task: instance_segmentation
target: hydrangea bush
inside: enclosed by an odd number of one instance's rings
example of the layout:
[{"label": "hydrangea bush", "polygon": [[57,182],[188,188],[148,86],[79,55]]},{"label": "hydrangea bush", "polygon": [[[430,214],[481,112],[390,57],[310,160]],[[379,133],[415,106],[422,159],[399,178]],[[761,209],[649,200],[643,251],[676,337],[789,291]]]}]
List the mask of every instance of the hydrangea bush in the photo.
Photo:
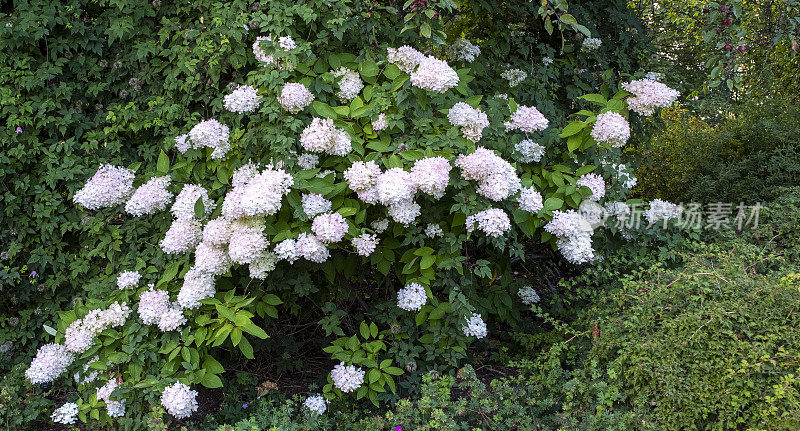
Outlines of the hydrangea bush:
[{"label": "hydrangea bush", "polygon": [[[630,134],[628,100],[635,96],[640,114],[672,103],[678,95],[629,76],[613,79],[569,103],[580,107],[573,122],[553,114],[552,104],[529,97],[525,78],[515,84],[520,94],[495,95],[497,78],[478,63],[488,51],[477,41],[448,44],[433,15],[453,12],[448,7],[408,12],[409,22],[423,23],[423,38],[409,34],[371,41],[356,51],[342,43],[319,41],[344,38],[336,22],[317,27],[328,7],[277,4],[255,14],[254,22],[240,23],[253,31],[245,58],[218,56],[213,60],[239,66],[230,85],[202,103],[188,102],[186,119],[158,150],[126,159],[98,160],[82,187],[69,197],[87,223],[86,245],[92,244],[91,264],[105,269],[102,275],[49,332],[55,340],[40,349],[26,374],[31,383],[58,382],[74,374],[79,420],[114,417],[160,403],[178,419],[196,411],[196,387],[220,387],[230,349],[252,360],[283,312],[298,316],[308,305],[324,303],[326,335],[340,335],[323,350],[331,356],[332,368],[322,394],[326,400],[352,396],[377,401],[390,399],[400,374],[454,368],[467,358],[470,344],[489,335],[493,324],[513,321],[525,304],[515,298],[524,281],[510,277],[511,261],[529,261],[530,250],[543,243],[559,250],[571,263],[584,263],[598,257],[591,228],[577,211],[585,200],[623,205],[628,183],[620,180],[622,147]],[[363,323],[346,335],[335,318],[351,299],[362,304]],[[124,108],[110,113],[105,137],[142,136],[127,129]],[[278,21],[278,9],[294,16],[294,25]],[[114,248],[132,249],[123,259],[114,259]],[[542,11],[551,32],[555,15]],[[624,82],[635,87],[633,96],[620,87]],[[74,417],[72,405],[57,416]],[[601,115],[616,113],[604,126]],[[387,17],[398,10],[387,6]]]}]

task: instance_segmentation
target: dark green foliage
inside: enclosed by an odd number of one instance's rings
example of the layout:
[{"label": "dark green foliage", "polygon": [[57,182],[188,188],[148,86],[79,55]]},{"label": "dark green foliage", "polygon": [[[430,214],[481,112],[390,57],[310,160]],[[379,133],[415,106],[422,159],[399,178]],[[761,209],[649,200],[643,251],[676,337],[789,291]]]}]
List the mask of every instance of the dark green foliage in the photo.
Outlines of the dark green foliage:
[{"label": "dark green foliage", "polygon": [[786,99],[747,103],[728,112],[715,124],[713,116],[706,123],[685,111],[673,111],[664,114],[667,122],[664,130],[653,135],[648,147],[638,149],[644,161],[637,173],[639,184],[635,190],[641,196],[648,199],[659,197],[674,202],[718,202],[745,203],[767,202],[777,198],[779,187],[800,185],[800,109]]}]

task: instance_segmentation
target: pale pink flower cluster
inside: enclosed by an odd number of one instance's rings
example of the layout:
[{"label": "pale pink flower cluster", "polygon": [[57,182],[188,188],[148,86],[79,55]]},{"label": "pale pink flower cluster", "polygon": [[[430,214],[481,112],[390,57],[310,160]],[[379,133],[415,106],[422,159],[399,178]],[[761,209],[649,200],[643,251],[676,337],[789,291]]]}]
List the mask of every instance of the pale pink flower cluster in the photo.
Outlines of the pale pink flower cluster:
[{"label": "pale pink flower cluster", "polygon": [[216,246],[210,243],[205,242],[201,242],[195,251],[195,268],[200,271],[213,275],[222,275],[230,269],[232,262],[227,250],[224,246]]},{"label": "pale pink flower cluster", "polygon": [[108,328],[122,326],[130,312],[130,310],[125,303],[114,302],[106,309],[95,309],[88,312],[86,316],[71,323],[65,331],[65,345],[68,350],[74,353],[83,353],[93,345],[96,335]]},{"label": "pale pink flower cluster", "polygon": [[120,290],[126,289],[131,287],[135,287],[140,282],[141,276],[138,272],[132,271],[123,271],[118,275],[117,280],[117,285]]},{"label": "pale pink flower cluster", "polygon": [[412,200],[416,191],[416,184],[414,178],[411,173],[400,167],[394,167],[380,174],[376,180],[376,185],[379,201],[383,204],[388,206],[406,201]]},{"label": "pale pink flower cluster", "polygon": [[378,199],[378,194],[376,186],[377,179],[381,174],[380,167],[373,161],[355,161],[344,173],[344,177],[348,184],[351,190],[355,191],[360,199],[367,203],[375,203]]},{"label": "pale pink flower cluster", "polygon": [[598,142],[603,142],[607,143],[613,147],[618,148],[624,146],[630,137],[630,127],[628,122],[621,114],[611,111],[609,111],[598,115],[590,134],[593,139]]},{"label": "pale pink flower cluster", "polygon": [[285,260],[291,264],[293,263],[300,257],[297,250],[296,245],[297,240],[293,239],[285,239],[276,245],[274,249],[274,253],[279,260]]},{"label": "pale pink flower cluster", "polygon": [[82,206],[87,209],[96,210],[101,208],[114,206],[125,202],[131,194],[133,190],[133,181],[135,176],[132,170],[122,167],[118,167],[108,164],[102,164],[96,172],[81,189],[76,192],[73,198],[75,203]]},{"label": "pale pink flower cluster", "polygon": [[358,255],[363,256],[368,256],[374,252],[377,247],[378,243],[378,239],[376,235],[367,233],[364,233],[358,236],[357,236],[352,239],[352,244]]},{"label": "pale pink flower cluster", "polygon": [[417,189],[422,192],[433,196],[434,198],[439,199],[443,196],[446,188],[449,183],[449,176],[452,168],[448,160],[440,156],[419,159],[415,162],[411,170],[411,177]]},{"label": "pale pink flower cluster", "polygon": [[230,94],[225,96],[223,100],[225,109],[232,112],[239,113],[251,112],[257,109],[259,104],[259,98],[257,89],[249,85],[241,85]]},{"label": "pale pink flower cluster", "polygon": [[389,126],[388,125],[386,118],[386,114],[384,113],[380,113],[377,119],[373,121],[372,121],[371,125],[374,132],[379,132],[385,129]]},{"label": "pale pink flower cluster", "polygon": [[195,148],[200,148],[207,147],[213,149],[212,158],[217,159],[223,158],[230,148],[229,140],[230,131],[228,127],[215,119],[211,119],[200,122],[191,129],[189,133],[189,138]]},{"label": "pale pink flower cluster", "polygon": [[536,107],[518,106],[517,110],[512,115],[509,121],[504,123],[507,131],[519,130],[525,133],[530,133],[543,130],[547,128],[550,122],[540,113]]},{"label": "pale pink flower cluster", "polygon": [[29,367],[25,373],[26,378],[33,384],[39,384],[53,381],[64,372],[69,365],[74,361],[74,355],[63,345],[51,343],[43,345],[39,348]]},{"label": "pale pink flower cluster", "polygon": [[541,194],[532,187],[522,188],[518,199],[519,207],[523,210],[535,214],[543,208],[543,198]]},{"label": "pale pink flower cluster", "polygon": [[323,263],[330,257],[330,253],[324,243],[318,239],[315,235],[306,233],[300,233],[294,244],[296,254],[301,257],[315,263]]},{"label": "pale pink flower cluster", "polygon": [[594,173],[588,173],[579,178],[576,183],[577,186],[585,186],[592,190],[592,195],[587,197],[588,200],[597,202],[605,196],[606,189],[606,185],[602,176]]},{"label": "pale pink flower cluster", "polygon": [[486,324],[483,320],[481,315],[477,313],[473,313],[467,320],[467,324],[461,328],[463,332],[466,336],[473,336],[479,339],[486,337],[487,333],[487,328]]},{"label": "pale pink flower cluster", "polygon": [[397,306],[402,309],[408,311],[419,311],[427,301],[427,295],[424,287],[413,281],[397,292]]},{"label": "pale pink flower cluster", "polygon": [[415,69],[424,59],[425,55],[415,49],[408,46],[402,46],[399,48],[388,48],[387,59],[390,63],[394,64],[402,71],[410,75]]},{"label": "pale pink flower cluster", "polygon": [[628,107],[635,112],[641,115],[648,116],[653,114],[656,109],[669,107],[678,99],[680,93],[664,84],[651,79],[641,79],[622,84],[623,89],[630,93],[634,96],[627,99]]},{"label": "pale pink flower cluster", "polygon": [[187,320],[184,316],[183,311],[179,306],[170,306],[159,319],[159,320],[157,325],[162,332],[168,332],[180,329],[181,326],[187,322]]},{"label": "pale pink flower cluster", "polygon": [[520,180],[515,171],[514,167],[491,150],[480,146],[471,154],[458,156],[455,165],[461,169],[463,178],[467,180],[475,180],[479,182],[477,193],[495,201],[503,200],[514,194],[521,186]]},{"label": "pale pink flower cluster", "polygon": [[482,231],[488,236],[496,238],[501,236],[511,229],[511,223],[509,217],[502,209],[491,208],[467,217],[466,222],[466,227],[468,232],[473,232],[476,224],[478,229]]},{"label": "pale pink flower cluster", "polygon": [[318,215],[313,221],[311,229],[318,239],[325,244],[341,241],[344,237],[348,230],[348,225],[344,217],[337,212]]},{"label": "pale pink flower cluster", "polygon": [[420,62],[417,68],[410,74],[410,81],[412,85],[421,89],[438,93],[442,93],[454,87],[458,84],[460,78],[454,69],[453,69],[444,61],[431,56],[425,56]]},{"label": "pale pink flower cluster", "polygon": [[198,393],[186,385],[180,382],[177,382],[172,385],[165,388],[161,397],[161,405],[166,409],[168,413],[178,419],[188,418],[193,413],[198,410],[198,403],[196,399]]},{"label": "pale pink flower cluster", "polygon": [[156,290],[152,289],[145,291],[140,294],[137,312],[143,323],[147,325],[157,324],[164,313],[168,310],[171,305],[168,292],[164,290]]},{"label": "pale pink flower cluster", "polygon": [[357,390],[364,382],[365,371],[352,365],[347,366],[344,362],[342,362],[335,366],[331,373],[331,377],[333,381],[334,386],[342,391],[342,392],[347,393]]},{"label": "pale pink flower cluster", "polygon": [[207,216],[213,212],[215,204],[209,197],[208,192],[204,187],[193,184],[185,184],[176,198],[171,208],[171,212],[176,219],[195,219],[195,206],[198,200],[202,199],[204,210],[204,215]]},{"label": "pale pink flower cluster", "polygon": [[299,112],[312,103],[315,97],[308,89],[306,86],[300,83],[286,83],[278,96],[278,100],[282,108],[294,114]]},{"label": "pale pink flower cluster", "polygon": [[268,247],[268,242],[266,238],[263,234],[265,224],[263,220],[258,218],[243,218],[230,223],[231,234],[228,246],[228,254],[232,262],[239,264],[250,264],[257,260],[260,256]]},{"label": "pale pink flower cluster", "polygon": [[191,251],[197,246],[201,239],[202,235],[202,229],[200,224],[197,220],[191,219],[175,219],[166,233],[164,238],[159,243],[162,250],[168,254],[178,254]]},{"label": "pale pink flower cluster", "polygon": [[330,200],[326,199],[320,194],[312,193],[310,194],[303,194],[301,201],[304,213],[309,217],[313,217],[319,214],[327,212],[331,210],[332,204]]},{"label": "pale pink flower cluster", "polygon": [[483,129],[490,125],[487,114],[477,108],[473,108],[468,104],[464,102],[457,102],[448,112],[448,119],[452,125],[461,127],[463,137],[473,142],[477,142],[481,139]]},{"label": "pale pink flower cluster", "polygon": [[[268,216],[277,213],[282,205],[282,197],[289,193],[291,187],[294,183],[293,177],[284,170],[269,166],[254,176],[242,186],[234,188],[225,199],[223,203],[223,215],[230,219],[235,219],[244,216]],[[231,204],[235,208],[229,208],[235,214],[225,214],[225,206],[229,198],[233,198]],[[238,196],[238,202],[235,201]]]},{"label": "pale pink flower cluster", "polygon": [[356,98],[363,88],[364,85],[358,72],[352,70],[341,66],[339,69],[333,72],[334,77],[339,79],[339,85],[340,91],[336,93],[338,97],[344,101],[350,101]]},{"label": "pale pink flower cluster", "polygon": [[166,189],[170,185],[171,181],[169,176],[162,176],[152,178],[144,184],[138,187],[126,204],[125,207],[126,212],[136,217],[154,213],[154,212],[164,210],[171,201],[173,194]]},{"label": "pale pink flower cluster", "polygon": [[307,151],[317,153],[326,153],[338,156],[345,156],[352,150],[351,139],[349,135],[345,131],[335,127],[332,119],[313,118],[312,122],[302,132],[300,138],[300,145]]}]

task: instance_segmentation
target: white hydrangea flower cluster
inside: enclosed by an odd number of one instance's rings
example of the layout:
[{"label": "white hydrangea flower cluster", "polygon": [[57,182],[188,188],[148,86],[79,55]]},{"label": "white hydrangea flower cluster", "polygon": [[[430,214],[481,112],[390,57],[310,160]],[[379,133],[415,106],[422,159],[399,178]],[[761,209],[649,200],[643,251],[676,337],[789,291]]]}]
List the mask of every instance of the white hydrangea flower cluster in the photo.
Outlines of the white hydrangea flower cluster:
[{"label": "white hydrangea flower cluster", "polygon": [[522,188],[520,192],[520,196],[518,198],[519,207],[523,210],[535,214],[543,208],[543,198],[541,194],[532,187]]},{"label": "white hydrangea flower cluster", "polygon": [[191,251],[197,246],[201,239],[202,235],[202,229],[201,225],[197,220],[191,219],[175,219],[159,244],[162,250],[168,254],[178,254]]},{"label": "white hydrangea flower cluster", "polygon": [[137,286],[142,276],[138,272],[132,271],[123,271],[118,275],[117,280],[117,285],[120,290],[123,290],[128,288]]},{"label": "white hydrangea flower cluster", "polygon": [[526,163],[539,162],[545,153],[545,147],[529,139],[525,139],[516,144],[515,145],[515,150],[521,154],[520,161]]},{"label": "white hydrangea flower cluster", "polygon": [[79,407],[77,403],[67,402],[57,409],[52,413],[51,418],[53,422],[67,425],[75,423],[79,412]]},{"label": "white hydrangea flower cluster", "polygon": [[278,96],[278,100],[282,108],[293,114],[296,114],[312,103],[315,98],[305,85],[301,83],[286,83],[282,89],[280,95]]},{"label": "white hydrangea flower cluster", "polygon": [[473,336],[479,339],[486,337],[487,333],[488,333],[486,324],[479,313],[472,313],[471,317],[467,318],[467,324],[462,327],[463,333],[467,336]]},{"label": "white hydrangea flower cluster", "polygon": [[180,291],[177,297],[177,302],[180,307],[186,309],[193,309],[200,306],[199,300],[213,297],[216,292],[214,276],[193,267],[186,272],[183,278],[183,283]]},{"label": "white hydrangea flower cluster", "polygon": [[413,281],[397,292],[397,306],[402,309],[408,311],[419,311],[427,301],[427,295],[424,287]]},{"label": "white hydrangea flower cluster", "polygon": [[524,81],[528,77],[527,73],[519,69],[513,68],[515,69],[508,69],[501,73],[501,77],[507,80],[510,88],[515,87]]},{"label": "white hydrangea flower cluster", "polygon": [[73,362],[74,356],[65,345],[50,343],[44,345],[39,348],[29,367],[25,373],[26,378],[33,384],[39,384],[53,381],[64,372],[69,365]]},{"label": "white hydrangea flower cluster", "polygon": [[191,141],[187,138],[189,138],[189,134],[183,134],[174,138],[175,142],[175,148],[182,154],[189,150],[191,147]]},{"label": "white hydrangea flower cluster", "polygon": [[378,243],[378,239],[376,235],[367,233],[364,233],[358,236],[357,236],[352,239],[352,244],[358,255],[363,256],[368,256],[372,254],[377,247]]},{"label": "white hydrangea flower cluster", "polygon": [[339,92],[337,92],[337,97],[344,101],[350,101],[356,98],[363,88],[364,85],[358,72],[352,70],[341,66],[339,69],[333,72],[335,78],[339,79]]},{"label": "white hydrangea flower cluster", "polygon": [[621,84],[623,88],[634,96],[627,99],[628,107],[635,112],[641,115],[646,116],[652,115],[656,109],[669,107],[675,102],[680,95],[680,93],[664,84],[651,79],[640,79]]},{"label": "white hydrangea flower cluster", "polygon": [[375,132],[379,132],[387,128],[388,127],[388,123],[386,119],[386,114],[384,113],[380,113],[377,119],[373,121],[372,120],[371,126],[373,131]]},{"label": "white hydrangea flower cluster", "polygon": [[259,104],[259,98],[257,89],[249,85],[240,85],[230,94],[225,96],[223,100],[225,109],[235,113],[242,113],[251,112],[257,109]]},{"label": "white hydrangea flower cluster", "polygon": [[531,107],[520,105],[512,115],[509,121],[504,123],[507,131],[519,130],[525,133],[532,133],[532,132],[545,130],[549,126],[549,121],[540,113],[536,107]]},{"label": "white hydrangea flower cluster", "polygon": [[110,417],[119,417],[124,416],[125,410],[125,400],[111,400],[111,395],[115,389],[117,389],[120,385],[117,379],[113,378],[106,382],[106,384],[97,390],[96,398],[106,403],[107,412]]},{"label": "white hydrangea flower cluster", "polygon": [[383,233],[387,229],[389,224],[389,220],[385,218],[381,218],[383,219],[376,220],[371,223],[371,227],[378,233]]},{"label": "white hydrangea flower cluster", "polygon": [[447,46],[447,52],[449,57],[453,59],[460,60],[470,63],[474,61],[481,53],[481,51],[479,47],[473,44],[468,40],[463,38],[459,38],[450,45]]},{"label": "white hydrangea flower cluster", "polygon": [[388,48],[387,53],[387,60],[398,67],[403,73],[411,74],[415,69],[424,59],[425,55],[415,49],[408,46],[402,46],[399,48]]},{"label": "white hydrangea flower cluster", "polygon": [[423,57],[418,66],[410,75],[410,81],[413,86],[425,90],[438,93],[443,93],[457,85],[460,79],[457,73],[444,61],[431,56]]},{"label": "white hydrangea flower cluster", "polygon": [[310,410],[311,412],[319,415],[324,414],[327,408],[329,401],[324,399],[322,395],[317,394],[309,397],[304,401],[304,406]]},{"label": "white hydrangea flower cluster", "polygon": [[637,179],[635,175],[633,170],[628,168],[625,164],[612,164],[611,166],[616,172],[616,176],[617,180],[621,182],[622,187],[628,190],[632,189],[637,183]]},{"label": "white hydrangea flower cluster", "polygon": [[308,153],[304,153],[298,156],[297,161],[298,166],[302,169],[313,169],[318,165],[319,161],[319,156],[315,154]]},{"label": "white hydrangea flower cluster", "polygon": [[582,43],[582,50],[585,51],[591,51],[599,49],[602,44],[602,40],[599,38],[585,38]]},{"label": "white hydrangea flower cluster", "polygon": [[583,175],[577,180],[576,185],[579,186],[586,186],[592,191],[591,195],[587,197],[588,200],[596,202],[603,198],[606,192],[606,185],[602,176],[595,173],[590,173]]},{"label": "white hydrangea flower cluster", "polygon": [[434,157],[427,157],[417,160],[412,167],[411,172],[411,176],[415,186],[419,191],[433,196],[434,198],[439,199],[443,197],[445,190],[449,183],[449,177],[452,167],[446,158],[439,156]]},{"label": "white hydrangea flower cluster", "polygon": [[642,213],[644,217],[648,222],[650,226],[651,226],[659,222],[664,222],[665,226],[670,219],[679,219],[681,216],[683,211],[683,207],[660,199],[655,199],[649,202],[649,208]]},{"label": "white hydrangea flower cluster", "polygon": [[294,243],[296,254],[305,259],[315,263],[324,263],[330,256],[330,252],[322,241],[312,234],[305,233],[301,233]]},{"label": "white hydrangea flower cluster", "polygon": [[144,215],[151,214],[157,211],[164,210],[171,201],[173,194],[166,189],[170,185],[171,181],[169,176],[162,176],[152,178],[144,184],[137,188],[125,206],[125,211],[130,214],[137,217]]},{"label": "white hydrangea flower cluster", "polygon": [[256,279],[264,280],[270,272],[274,270],[279,260],[278,256],[275,254],[270,252],[266,252],[259,255],[249,266],[250,277]]},{"label": "white hydrangea flower cluster", "polygon": [[161,397],[161,405],[166,409],[169,414],[178,419],[188,418],[193,413],[198,410],[198,403],[196,399],[198,393],[186,385],[180,382],[177,382],[172,385],[165,388]]},{"label": "white hydrangea flower cluster", "polygon": [[333,381],[334,386],[342,391],[342,392],[347,393],[357,390],[363,383],[366,372],[359,368],[353,365],[346,366],[344,362],[342,362],[335,366],[331,373],[331,377]]},{"label": "white hydrangea flower cluster", "polygon": [[255,262],[268,247],[268,242],[263,233],[265,226],[264,219],[253,217],[239,219],[231,222],[230,226],[231,234],[228,245],[228,255],[232,262],[243,265]]},{"label": "white hydrangea flower cluster", "polygon": [[313,193],[309,194],[303,194],[301,200],[304,213],[309,217],[313,217],[319,214],[330,211],[332,207],[332,202],[326,199],[320,194]]},{"label": "white hydrangea flower cluster", "polygon": [[591,237],[593,229],[589,222],[579,213],[573,210],[569,210],[565,212],[559,211],[554,211],[552,220],[544,226],[544,230],[557,237],[557,246],[562,255],[571,263],[576,264],[584,263],[593,260],[595,257],[591,242]]},{"label": "white hydrangea flower cluster", "polygon": [[83,353],[91,347],[97,334],[108,328],[122,326],[130,313],[130,308],[124,303],[115,302],[106,309],[96,309],[89,311],[86,316],[71,323],[67,328],[65,332],[65,345],[68,350],[74,353]]},{"label": "white hydrangea flower cluster", "polygon": [[655,81],[660,81],[662,78],[662,74],[657,72],[654,72],[650,71],[652,72],[648,72],[645,74],[645,78],[648,79]]},{"label": "white hydrangea flower cluster", "polygon": [[443,231],[441,227],[437,224],[428,224],[425,229],[425,235],[430,238],[433,238],[438,237],[443,235]]},{"label": "white hydrangea flower cluster", "polygon": [[291,264],[295,262],[299,257],[296,247],[296,239],[286,239],[277,244],[274,249],[275,254],[279,260],[285,260]]},{"label": "white hydrangea flower cluster", "polygon": [[348,230],[348,225],[344,217],[339,212],[332,212],[319,215],[315,217],[312,223],[311,229],[321,243],[327,244],[342,241]]},{"label": "white hydrangea flower cluster", "polygon": [[74,373],[73,377],[74,381],[78,384],[87,384],[96,381],[99,376],[99,372],[97,370],[93,370],[89,371],[89,366],[92,362],[96,362],[99,358],[98,356],[94,356],[87,362],[83,365],[83,372],[79,371]]},{"label": "white hydrangea flower cluster", "polygon": [[411,223],[419,216],[421,208],[418,204],[412,201],[417,189],[414,175],[399,167],[389,169],[377,176],[375,189],[377,193],[377,200],[382,204],[388,207],[389,216],[395,221],[402,224],[407,225]]},{"label": "white hydrangea flower cluster", "polygon": [[118,167],[108,164],[102,164],[95,173],[80,190],[75,193],[73,200],[76,204],[80,205],[89,210],[96,210],[101,208],[114,206],[125,202],[131,194],[133,190],[133,183],[135,176],[134,172],[129,169],[122,167]]},{"label": "white hydrangea flower cluster", "polygon": [[543,56],[542,61],[545,66],[552,64],[553,64],[554,60],[552,58],[548,57],[544,57]]},{"label": "white hydrangea flower cluster", "polygon": [[[265,65],[270,66],[276,65],[283,69],[287,69],[291,68],[291,64],[278,64],[273,54],[267,54],[261,46],[261,41],[268,41],[272,42],[273,38],[270,36],[259,36],[254,43],[252,47],[253,53],[256,59]],[[283,50],[288,52],[295,48],[296,48],[296,42],[289,36],[283,36],[278,39],[278,47]]]},{"label": "white hydrangea flower cluster", "polygon": [[332,119],[324,119],[314,117],[312,121],[302,132],[300,138],[300,145],[307,151],[315,153],[326,153],[332,155],[345,157],[352,150],[351,139],[349,135],[345,131],[335,127]]},{"label": "white hydrangea flower cluster", "polygon": [[195,206],[198,200],[202,198],[205,216],[209,215],[213,212],[215,205],[213,201],[209,198],[208,192],[204,187],[194,184],[185,184],[176,198],[171,208],[171,212],[176,219],[195,219]]},{"label": "white hydrangea flower cluster", "polygon": [[215,119],[209,119],[199,123],[192,128],[189,133],[189,138],[194,148],[199,148],[207,147],[213,149],[212,158],[217,159],[223,159],[230,148],[229,140],[230,131],[228,126],[221,123]]},{"label": "white hydrangea flower cluster", "polygon": [[531,305],[540,301],[540,297],[534,288],[530,286],[522,286],[518,291],[518,295],[522,303],[526,305]]},{"label": "white hydrangea flower cluster", "polygon": [[625,202],[618,201],[614,202],[610,202],[605,205],[605,209],[607,217],[612,217],[616,218],[618,222],[623,223],[623,224],[627,222],[632,213],[632,209]]},{"label": "white hydrangea flower cluster", "polygon": [[513,195],[521,186],[521,182],[513,166],[489,149],[482,147],[478,147],[475,152],[468,155],[459,155],[454,165],[461,169],[462,177],[467,180],[475,180],[480,182],[476,192],[494,201],[500,201]]},{"label": "white hydrangea flower cluster", "polygon": [[466,227],[468,232],[473,232],[476,224],[478,229],[482,231],[488,236],[496,238],[501,236],[511,229],[511,223],[509,217],[502,209],[491,208],[466,217]]},{"label": "white hydrangea flower cluster", "polygon": [[155,290],[151,288],[151,289],[141,293],[137,311],[142,322],[147,325],[157,324],[160,318],[170,306],[170,301],[168,292],[161,290]]},{"label": "white hydrangea flower cluster", "polygon": [[378,194],[376,186],[377,180],[381,173],[380,167],[373,161],[355,161],[343,174],[351,190],[355,191],[360,199],[367,203],[375,203],[378,199]]},{"label": "white hydrangea flower cluster", "polygon": [[226,196],[223,202],[223,216],[231,221],[246,216],[268,216],[277,213],[282,205],[282,197],[289,193],[291,187],[294,183],[293,177],[284,170],[276,168],[270,165],[260,172],[250,170],[249,165],[245,165],[249,177],[243,184],[234,184],[234,188]]},{"label": "white hydrangea flower cluster", "polygon": [[477,108],[473,108],[468,104],[464,102],[457,102],[448,112],[448,119],[453,126],[461,127],[463,137],[473,142],[477,142],[481,139],[483,130],[490,125],[487,114]]},{"label": "white hydrangea flower cluster", "polygon": [[628,122],[621,114],[611,111],[609,111],[598,115],[590,134],[593,139],[598,142],[603,142],[607,143],[613,147],[618,148],[624,146],[630,137],[630,127]]}]

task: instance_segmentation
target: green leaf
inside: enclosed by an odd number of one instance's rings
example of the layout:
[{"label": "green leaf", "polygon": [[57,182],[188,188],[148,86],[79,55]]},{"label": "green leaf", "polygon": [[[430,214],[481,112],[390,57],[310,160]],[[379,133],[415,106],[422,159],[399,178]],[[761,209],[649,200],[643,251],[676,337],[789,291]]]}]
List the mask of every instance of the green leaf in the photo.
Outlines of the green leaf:
[{"label": "green leaf", "polygon": [[203,202],[203,198],[199,197],[195,203],[194,206],[194,214],[196,219],[202,220],[205,216],[205,206]]},{"label": "green leaf", "polygon": [[270,337],[263,329],[251,322],[249,322],[242,327],[243,330],[248,333],[262,339],[266,339]]},{"label": "green leaf", "polygon": [[567,140],[567,148],[570,153],[573,152],[580,147],[582,142],[583,142],[583,135],[579,134],[575,134],[577,135],[570,136]]},{"label": "green leaf", "polygon": [[363,339],[367,340],[370,336],[370,333],[368,325],[364,322],[362,321],[359,328],[359,331]]},{"label": "green leaf", "polygon": [[433,343],[434,339],[434,335],[429,333],[424,335],[419,338],[419,342],[423,343],[424,344],[428,344]]},{"label": "green leaf", "polygon": [[52,328],[51,326],[44,324],[43,323],[43,328],[45,331],[47,333],[53,336],[55,336],[57,333],[56,329]]},{"label": "green leaf", "polygon": [[271,294],[267,294],[262,297],[263,301],[269,305],[275,306],[283,304],[283,302],[277,295]]},{"label": "green leaf", "polygon": [[566,24],[571,25],[577,25],[578,23],[576,19],[573,15],[567,13],[560,16],[560,21]]},{"label": "green leaf", "polygon": [[372,383],[377,382],[380,377],[381,374],[379,370],[375,368],[374,368],[369,371],[368,376],[369,382]]},{"label": "green leaf", "polygon": [[214,388],[219,388],[223,386],[221,379],[215,374],[207,373],[202,377],[201,383],[204,387],[213,389]]},{"label": "green leaf", "polygon": [[586,123],[582,121],[574,121],[566,126],[560,134],[559,136],[563,138],[571,136],[576,134],[580,132],[586,125]]},{"label": "green leaf", "polygon": [[423,22],[420,28],[420,33],[426,38],[430,38],[431,36],[431,28],[429,23],[427,22]]},{"label": "green leaf", "polygon": [[168,283],[172,281],[178,273],[180,265],[180,262],[173,262],[166,268],[161,278],[157,283],[156,287],[158,287]]},{"label": "green leaf", "polygon": [[250,359],[254,359],[253,351],[253,347],[247,339],[247,338],[243,337],[240,342],[238,346],[246,358]]},{"label": "green leaf", "polygon": [[587,94],[579,97],[577,98],[581,99],[594,103],[601,105],[605,105],[608,101],[602,95],[598,94]]},{"label": "green leaf", "polygon": [[397,376],[403,374],[403,370],[397,367],[389,367],[384,370],[384,371],[389,374]]},{"label": "green leaf", "polygon": [[236,317],[233,311],[226,307],[218,304],[216,304],[215,307],[219,314],[219,315],[232,322],[234,322],[236,318]]},{"label": "green leaf", "polygon": [[158,157],[157,166],[157,171],[163,174],[168,173],[170,164],[169,158],[162,149]]},{"label": "green leaf", "polygon": [[223,366],[214,358],[208,355],[207,354],[203,362],[202,368],[206,370],[208,373],[219,374],[223,373],[225,371]]},{"label": "green leaf", "polygon": [[337,119],[338,117],[337,113],[328,105],[319,101],[315,101],[311,104],[314,110],[319,116],[326,118]]},{"label": "green leaf", "polygon": [[563,200],[559,198],[554,197],[550,197],[545,200],[545,201],[543,205],[543,209],[549,211],[553,211],[559,209],[563,206]]}]

